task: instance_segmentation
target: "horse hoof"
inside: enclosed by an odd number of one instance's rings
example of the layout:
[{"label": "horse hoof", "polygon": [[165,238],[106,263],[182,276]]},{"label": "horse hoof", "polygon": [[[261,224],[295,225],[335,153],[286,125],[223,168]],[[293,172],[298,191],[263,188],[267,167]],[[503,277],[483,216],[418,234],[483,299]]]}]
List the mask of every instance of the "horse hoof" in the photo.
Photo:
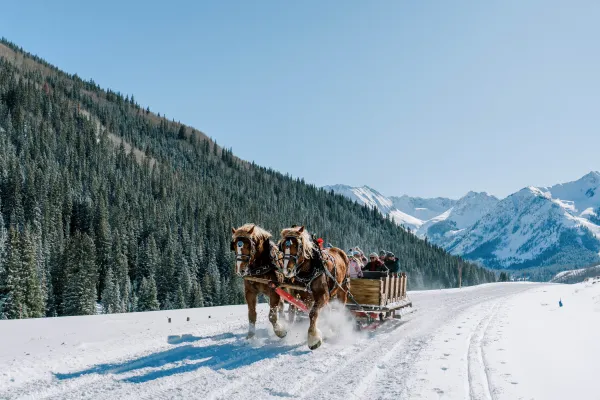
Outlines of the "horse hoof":
[{"label": "horse hoof", "polygon": [[322,337],[320,333],[320,331],[318,335],[309,335],[308,338],[308,346],[310,350],[314,350],[320,347],[322,343]]},{"label": "horse hoof", "polygon": [[286,337],[287,333],[288,332],[284,329],[280,329],[282,330],[276,330],[274,331],[276,335],[280,338],[282,338]]},{"label": "horse hoof", "polygon": [[247,335],[246,339],[249,340],[255,337],[255,333],[253,332],[249,332]]},{"label": "horse hoof", "polygon": [[315,350],[321,346],[322,342],[321,338],[320,340],[319,338],[318,341],[312,344],[313,345],[309,344],[309,349],[311,350]]}]

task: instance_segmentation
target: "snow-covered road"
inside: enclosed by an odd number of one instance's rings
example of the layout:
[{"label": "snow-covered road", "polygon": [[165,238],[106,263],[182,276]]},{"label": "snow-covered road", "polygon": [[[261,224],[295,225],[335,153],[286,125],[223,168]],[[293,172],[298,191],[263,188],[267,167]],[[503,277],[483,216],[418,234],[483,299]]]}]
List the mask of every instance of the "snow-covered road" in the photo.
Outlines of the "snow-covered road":
[{"label": "snow-covered road", "polygon": [[[262,305],[257,326],[257,338],[249,342],[245,338],[247,323],[245,306],[224,307],[144,313],[15,321],[0,321],[0,398],[111,399],[169,398],[230,399],[306,398],[311,399],[363,398],[368,399],[505,399],[600,398],[592,392],[594,364],[600,354],[600,347],[592,332],[600,327],[598,304],[600,284],[554,285],[508,283],[449,290],[409,292],[415,308],[400,320],[391,321],[372,333],[355,333],[342,316],[334,314],[322,320],[321,328],[326,335],[328,326],[337,326],[338,333],[316,351],[309,351],[305,343],[307,323],[302,321],[289,329],[288,336],[282,340],[275,337],[267,320],[267,309]],[[582,365],[566,367],[562,362],[570,356]],[[557,345],[563,336],[573,334],[579,338]],[[565,302],[565,307],[558,308],[559,297]]]}]

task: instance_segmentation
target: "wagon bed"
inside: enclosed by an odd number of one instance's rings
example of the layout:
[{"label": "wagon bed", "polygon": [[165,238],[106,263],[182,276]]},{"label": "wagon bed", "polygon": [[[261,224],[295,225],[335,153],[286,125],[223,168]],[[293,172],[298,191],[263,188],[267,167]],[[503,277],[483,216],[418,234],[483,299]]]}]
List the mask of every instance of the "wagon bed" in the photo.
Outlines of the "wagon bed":
[{"label": "wagon bed", "polygon": [[355,301],[346,303],[346,306],[355,316],[357,320],[357,328],[363,330],[374,330],[386,320],[392,318],[402,318],[398,312],[400,309],[412,306],[412,302],[408,297],[406,293],[407,278],[405,273],[400,274],[389,274],[378,279],[365,279],[359,278],[351,279],[350,284],[350,293]]}]

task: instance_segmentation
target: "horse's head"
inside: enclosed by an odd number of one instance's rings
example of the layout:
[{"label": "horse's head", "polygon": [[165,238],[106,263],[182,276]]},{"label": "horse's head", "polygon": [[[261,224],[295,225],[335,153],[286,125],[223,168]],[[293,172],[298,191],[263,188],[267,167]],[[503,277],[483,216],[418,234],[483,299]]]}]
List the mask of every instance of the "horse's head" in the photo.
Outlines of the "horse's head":
[{"label": "horse's head", "polygon": [[240,276],[244,276],[248,275],[250,269],[255,263],[257,259],[261,256],[264,249],[264,244],[269,241],[271,234],[254,224],[246,224],[236,229],[232,227],[232,239],[230,247],[231,251],[235,252],[236,258],[236,274]]},{"label": "horse's head", "polygon": [[282,273],[287,278],[293,278],[297,273],[299,268],[304,262],[310,258],[315,246],[306,230],[305,230],[303,226],[298,228],[291,228],[282,230],[281,234],[281,238],[279,242],[279,249],[283,254],[283,268]]}]

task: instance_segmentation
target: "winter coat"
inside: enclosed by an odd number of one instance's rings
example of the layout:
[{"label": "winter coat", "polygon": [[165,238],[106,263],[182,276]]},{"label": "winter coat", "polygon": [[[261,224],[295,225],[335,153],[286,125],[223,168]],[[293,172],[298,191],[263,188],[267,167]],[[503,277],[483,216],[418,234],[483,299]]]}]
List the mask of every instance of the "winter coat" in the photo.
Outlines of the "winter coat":
[{"label": "winter coat", "polygon": [[357,258],[353,257],[349,257],[349,261],[350,261],[348,266],[349,276],[352,278],[359,278],[363,276],[362,271],[362,263]]},{"label": "winter coat", "polygon": [[387,269],[384,264],[381,260],[377,259],[378,260],[367,263],[363,268],[363,271],[383,271],[383,272],[387,271]]},{"label": "winter coat", "polygon": [[390,273],[399,273],[400,271],[399,259],[396,257],[395,256],[393,260],[386,260],[385,263],[386,268],[388,269]]}]

